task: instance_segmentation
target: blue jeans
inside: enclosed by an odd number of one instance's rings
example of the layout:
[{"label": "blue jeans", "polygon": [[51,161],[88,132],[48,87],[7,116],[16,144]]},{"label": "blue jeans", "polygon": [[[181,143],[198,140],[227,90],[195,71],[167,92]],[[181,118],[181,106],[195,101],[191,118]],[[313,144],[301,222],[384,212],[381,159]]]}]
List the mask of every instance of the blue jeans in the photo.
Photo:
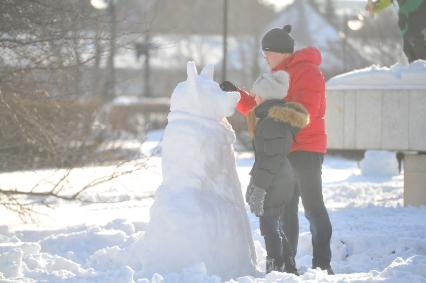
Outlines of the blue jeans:
[{"label": "blue jeans", "polygon": [[324,204],[322,192],[322,177],[321,179],[322,170],[323,154],[311,152],[292,152],[288,157],[293,168],[295,175],[297,186],[294,197],[290,203],[286,206],[283,218],[283,230],[284,230],[291,248],[296,255],[299,231],[298,212],[299,195],[302,199],[302,201],[305,211],[305,216],[308,220],[310,224],[310,229],[312,236],[313,253],[312,268],[320,267],[322,269],[330,268],[331,254],[330,242],[332,233],[332,228],[328,213]]}]

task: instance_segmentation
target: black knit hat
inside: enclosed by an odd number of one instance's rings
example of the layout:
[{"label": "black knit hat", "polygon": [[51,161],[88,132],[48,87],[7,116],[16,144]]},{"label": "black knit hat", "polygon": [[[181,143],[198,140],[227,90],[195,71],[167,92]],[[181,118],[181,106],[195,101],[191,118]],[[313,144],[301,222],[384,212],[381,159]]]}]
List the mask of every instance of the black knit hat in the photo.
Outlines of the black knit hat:
[{"label": "black knit hat", "polygon": [[292,28],[291,25],[286,25],[282,28],[275,28],[270,30],[263,36],[262,41],[262,51],[269,51],[281,53],[293,53],[294,49],[294,40],[290,34]]}]

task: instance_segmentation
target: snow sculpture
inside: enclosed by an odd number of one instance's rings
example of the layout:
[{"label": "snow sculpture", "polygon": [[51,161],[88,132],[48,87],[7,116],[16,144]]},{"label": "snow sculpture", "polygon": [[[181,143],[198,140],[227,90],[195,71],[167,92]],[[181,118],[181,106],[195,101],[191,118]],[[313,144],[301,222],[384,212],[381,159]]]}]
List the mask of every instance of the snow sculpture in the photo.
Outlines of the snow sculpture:
[{"label": "snow sculpture", "polygon": [[213,78],[213,65],[207,65],[198,76],[194,62],[187,62],[187,80],[179,83],[172,94],[170,112],[162,143],[162,166],[163,182],[156,192],[155,201],[151,209],[151,219],[141,243],[141,257],[142,269],[145,276],[151,276],[155,273],[179,272],[187,268],[203,265],[207,273],[217,275],[225,279],[254,273],[255,259],[255,252],[240,185],[236,170],[234,153],[232,144],[235,140],[235,133],[225,117],[232,115],[239,98],[239,92],[223,92]]}]

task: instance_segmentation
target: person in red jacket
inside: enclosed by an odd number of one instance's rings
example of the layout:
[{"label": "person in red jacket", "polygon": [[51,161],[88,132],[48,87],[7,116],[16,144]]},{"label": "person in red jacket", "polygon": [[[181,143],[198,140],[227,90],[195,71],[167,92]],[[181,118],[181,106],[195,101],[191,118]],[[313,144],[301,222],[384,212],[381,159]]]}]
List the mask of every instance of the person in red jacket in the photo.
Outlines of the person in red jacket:
[{"label": "person in red jacket", "polygon": [[[275,28],[268,31],[262,38],[262,51],[267,62],[272,71],[282,70],[288,72],[290,79],[287,97],[283,92],[284,101],[300,103],[308,110],[310,117],[310,123],[295,136],[292,146],[291,152],[288,156],[294,171],[297,182],[297,188],[295,196],[291,203],[286,208],[282,216],[282,227],[292,247],[293,255],[296,256],[299,231],[298,212],[299,195],[300,196],[305,210],[305,215],[309,222],[312,236],[313,253],[312,268],[319,268],[325,270],[330,274],[334,274],[330,264],[331,260],[330,242],[332,233],[332,226],[323,200],[322,187],[322,165],[327,144],[327,136],[325,130],[325,111],[326,107],[325,82],[319,66],[321,62],[321,54],[318,49],[311,47],[294,51],[294,40],[290,34],[291,26],[287,25],[282,28]],[[255,100],[249,94],[240,91],[242,97],[236,109],[245,116]],[[244,108],[245,112],[239,110]]]}]

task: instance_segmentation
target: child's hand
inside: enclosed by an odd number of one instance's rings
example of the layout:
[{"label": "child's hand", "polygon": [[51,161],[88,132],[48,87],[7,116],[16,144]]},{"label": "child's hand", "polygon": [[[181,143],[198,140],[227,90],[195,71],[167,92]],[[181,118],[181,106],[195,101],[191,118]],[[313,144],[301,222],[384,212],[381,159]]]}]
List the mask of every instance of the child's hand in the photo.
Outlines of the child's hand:
[{"label": "child's hand", "polygon": [[258,216],[258,217],[263,215],[264,213],[264,207],[263,209],[266,192],[264,189],[255,186],[253,191],[249,197],[249,199],[248,203],[250,207],[251,212]]}]

